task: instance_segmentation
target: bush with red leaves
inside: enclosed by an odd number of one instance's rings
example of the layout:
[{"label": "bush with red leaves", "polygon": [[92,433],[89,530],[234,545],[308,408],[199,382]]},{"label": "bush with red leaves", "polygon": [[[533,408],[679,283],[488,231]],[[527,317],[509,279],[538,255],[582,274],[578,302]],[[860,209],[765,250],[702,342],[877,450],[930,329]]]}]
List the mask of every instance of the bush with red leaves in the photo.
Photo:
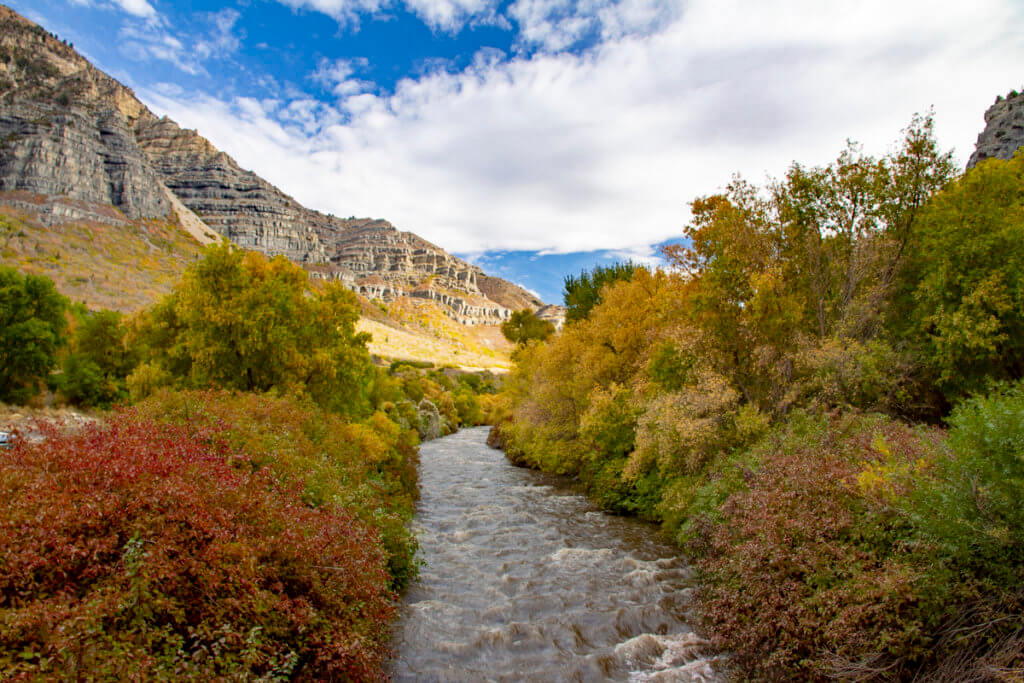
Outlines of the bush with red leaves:
[{"label": "bush with red leaves", "polygon": [[701,595],[701,609],[712,628],[716,645],[732,653],[732,663],[747,677],[774,680],[826,680],[854,661],[861,664],[860,673],[893,674],[919,663],[925,653],[932,605],[922,604],[941,595],[923,596],[925,573],[893,540],[884,511],[870,507],[858,490],[857,476],[867,463],[882,457],[871,449],[872,438],[884,440],[903,462],[914,462],[929,446],[910,428],[891,422],[855,418],[838,424],[814,418],[795,428],[781,430],[763,444],[758,471],[749,473],[747,485],[726,500],[706,542],[707,555],[698,563],[706,583]]},{"label": "bush with red leaves", "polygon": [[[836,418],[797,415],[744,456],[755,465],[703,526],[694,546],[702,556],[698,564],[703,584],[698,605],[717,647],[732,654],[729,660],[742,680],[1017,680],[1024,660],[1024,631],[1020,527],[1002,523],[1003,532],[984,532],[981,520],[955,517],[962,510],[992,514],[996,476],[964,468],[974,460],[984,460],[989,454],[968,456],[947,447],[944,432],[908,426],[883,417],[848,415]],[[1014,416],[1011,440],[990,438],[990,442],[1018,444],[1024,406]],[[960,541],[949,529],[966,536],[961,542],[974,552],[952,553]],[[991,437],[994,410],[987,410],[983,431]],[[962,502],[954,490],[958,479],[965,482]],[[952,435],[964,433],[966,418],[960,418]],[[990,548],[1001,542],[1002,556]]]},{"label": "bush with red leaves", "polygon": [[117,679],[358,679],[379,678],[387,653],[387,624],[395,610],[378,532],[334,507],[312,508],[301,501],[302,491],[282,488],[265,468],[251,473],[232,466],[224,441],[175,426],[121,416],[75,435],[49,434],[45,441],[0,452],[0,679]]}]

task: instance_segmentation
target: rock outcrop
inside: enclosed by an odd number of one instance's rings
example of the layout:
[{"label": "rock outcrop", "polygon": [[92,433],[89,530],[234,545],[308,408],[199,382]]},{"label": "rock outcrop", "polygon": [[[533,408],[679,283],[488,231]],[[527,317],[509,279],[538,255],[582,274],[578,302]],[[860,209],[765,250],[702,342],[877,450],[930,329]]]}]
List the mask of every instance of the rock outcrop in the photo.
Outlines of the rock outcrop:
[{"label": "rock outcrop", "polygon": [[565,323],[567,308],[559,305],[544,305],[534,312],[539,319],[549,321],[555,326],[556,330],[561,330]]},{"label": "rock outcrop", "polygon": [[1006,98],[998,97],[996,101],[985,113],[986,127],[978,137],[975,150],[968,162],[967,167],[971,168],[982,160],[989,158],[1011,159],[1018,149],[1024,146],[1024,92],[1020,93],[1013,91]]},{"label": "rock outcrop", "polygon": [[88,202],[116,205],[130,219],[167,215],[172,209],[157,175],[135,140],[131,122],[144,108],[126,87],[94,68],[72,48],[5,7],[0,7],[0,190],[22,190],[49,195],[59,195]]},{"label": "rock outcrop", "polygon": [[545,305],[541,300],[521,287],[499,278],[481,274],[477,280],[481,292],[490,299],[512,310],[518,310],[529,309],[534,311]]},{"label": "rock outcrop", "polygon": [[170,119],[155,116],[132,91],[92,66],[68,45],[6,7],[0,6],[0,191],[24,191],[116,207],[128,219],[175,216],[201,243],[224,237],[245,248],[286,257],[305,266],[314,276],[340,280],[353,290],[373,298],[420,297],[440,302],[452,317],[466,324],[499,323],[508,318],[512,308],[540,308],[542,303],[517,286],[485,275],[482,271],[409,232],[400,231],[385,220],[342,218],[311,211],[219,150],[195,131],[183,129]]}]

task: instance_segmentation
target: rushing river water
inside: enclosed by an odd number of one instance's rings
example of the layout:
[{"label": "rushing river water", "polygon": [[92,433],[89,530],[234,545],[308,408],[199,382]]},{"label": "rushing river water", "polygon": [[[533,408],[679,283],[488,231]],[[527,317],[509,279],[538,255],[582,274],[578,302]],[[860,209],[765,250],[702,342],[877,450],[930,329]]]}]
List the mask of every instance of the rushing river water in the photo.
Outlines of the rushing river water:
[{"label": "rushing river water", "polygon": [[704,641],[684,622],[691,586],[689,569],[649,524],[603,514],[558,479],[509,465],[502,453],[485,446],[487,428],[473,428],[421,446],[420,482],[422,493],[415,525],[421,544],[422,574],[409,590],[393,643],[397,658],[390,673],[395,679],[422,681],[616,680],[717,681]]}]

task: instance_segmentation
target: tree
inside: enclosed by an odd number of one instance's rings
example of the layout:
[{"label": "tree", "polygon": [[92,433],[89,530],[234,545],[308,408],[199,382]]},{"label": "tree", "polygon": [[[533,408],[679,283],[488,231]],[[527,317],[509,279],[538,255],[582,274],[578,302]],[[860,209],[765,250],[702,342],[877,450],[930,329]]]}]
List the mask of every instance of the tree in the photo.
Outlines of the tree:
[{"label": "tree", "polygon": [[96,405],[106,407],[119,400],[127,397],[126,379],[138,363],[138,352],[126,344],[126,330],[121,313],[109,310],[91,312],[83,308],[75,313],[69,346],[70,354],[64,359],[63,368],[58,385],[68,400],[81,405]]},{"label": "tree", "polygon": [[590,272],[582,271],[578,277],[570,275],[564,278],[563,302],[567,308],[566,322],[574,322],[587,318],[593,308],[601,302],[601,292],[602,288],[614,282],[631,279],[636,269],[636,265],[631,262],[626,262],[605,266],[596,266]]},{"label": "tree", "polygon": [[52,281],[44,277],[31,275],[21,276],[13,269],[0,266],[0,400],[22,402],[36,394],[40,381],[47,376],[56,363],[58,351],[65,341],[67,299],[57,292]]},{"label": "tree", "polygon": [[355,331],[359,308],[353,294],[335,281],[314,287],[304,270],[281,256],[269,260],[260,254],[218,245],[208,248],[206,258],[188,269],[173,294],[147,312],[135,336],[145,351],[148,375],[154,374],[152,364],[185,386],[200,387],[214,386],[253,392],[277,391],[308,393],[321,405],[345,414],[360,414],[368,411],[367,388],[372,368],[366,346],[369,336]]},{"label": "tree", "polygon": [[896,311],[890,322],[897,336],[924,358],[936,385],[949,400],[986,389],[989,382],[1024,377],[1024,173],[1024,153],[1018,153],[1011,161],[990,159],[976,165],[942,192],[933,197],[919,220],[918,237],[909,250],[907,267],[901,273]]},{"label": "tree", "polygon": [[524,345],[531,340],[542,341],[554,333],[555,329],[551,322],[538,318],[530,309],[523,309],[512,313],[510,319],[502,324],[501,331],[508,340],[519,345]]},{"label": "tree", "polygon": [[[692,220],[684,232],[690,243],[669,246],[663,251],[671,263],[689,276],[694,284],[688,323],[704,332],[708,343],[707,356],[715,371],[727,376],[746,401],[766,411],[785,410],[800,356],[824,347],[855,350],[871,348],[875,358],[889,358],[902,364],[901,355],[886,349],[885,323],[890,311],[895,281],[919,235],[919,225],[926,201],[953,175],[949,154],[940,153],[933,139],[931,118],[914,117],[899,150],[880,159],[865,155],[851,142],[832,164],[818,168],[794,164],[783,179],[770,183],[766,191],[736,178],[723,194],[699,198],[692,203]],[[860,359],[836,359],[839,365],[858,365]]]}]

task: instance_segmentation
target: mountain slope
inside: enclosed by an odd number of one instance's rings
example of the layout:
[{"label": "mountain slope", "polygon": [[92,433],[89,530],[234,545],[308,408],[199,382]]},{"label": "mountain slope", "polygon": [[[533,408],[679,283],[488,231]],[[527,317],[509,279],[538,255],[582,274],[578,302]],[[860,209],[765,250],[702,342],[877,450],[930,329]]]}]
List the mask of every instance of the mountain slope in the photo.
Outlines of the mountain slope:
[{"label": "mountain slope", "polygon": [[464,324],[499,323],[509,317],[511,308],[539,308],[542,303],[516,285],[485,276],[484,272],[409,232],[402,232],[384,220],[338,218],[305,208],[287,194],[236,163],[199,134],[153,114],[128,89],[91,65],[70,47],[10,9],[0,6],[0,191],[20,190],[116,207],[129,219],[176,217],[176,221],[204,240],[217,233],[244,247],[271,255],[282,254],[321,277],[340,280],[356,292],[386,301],[411,296],[438,302],[454,320]]}]

